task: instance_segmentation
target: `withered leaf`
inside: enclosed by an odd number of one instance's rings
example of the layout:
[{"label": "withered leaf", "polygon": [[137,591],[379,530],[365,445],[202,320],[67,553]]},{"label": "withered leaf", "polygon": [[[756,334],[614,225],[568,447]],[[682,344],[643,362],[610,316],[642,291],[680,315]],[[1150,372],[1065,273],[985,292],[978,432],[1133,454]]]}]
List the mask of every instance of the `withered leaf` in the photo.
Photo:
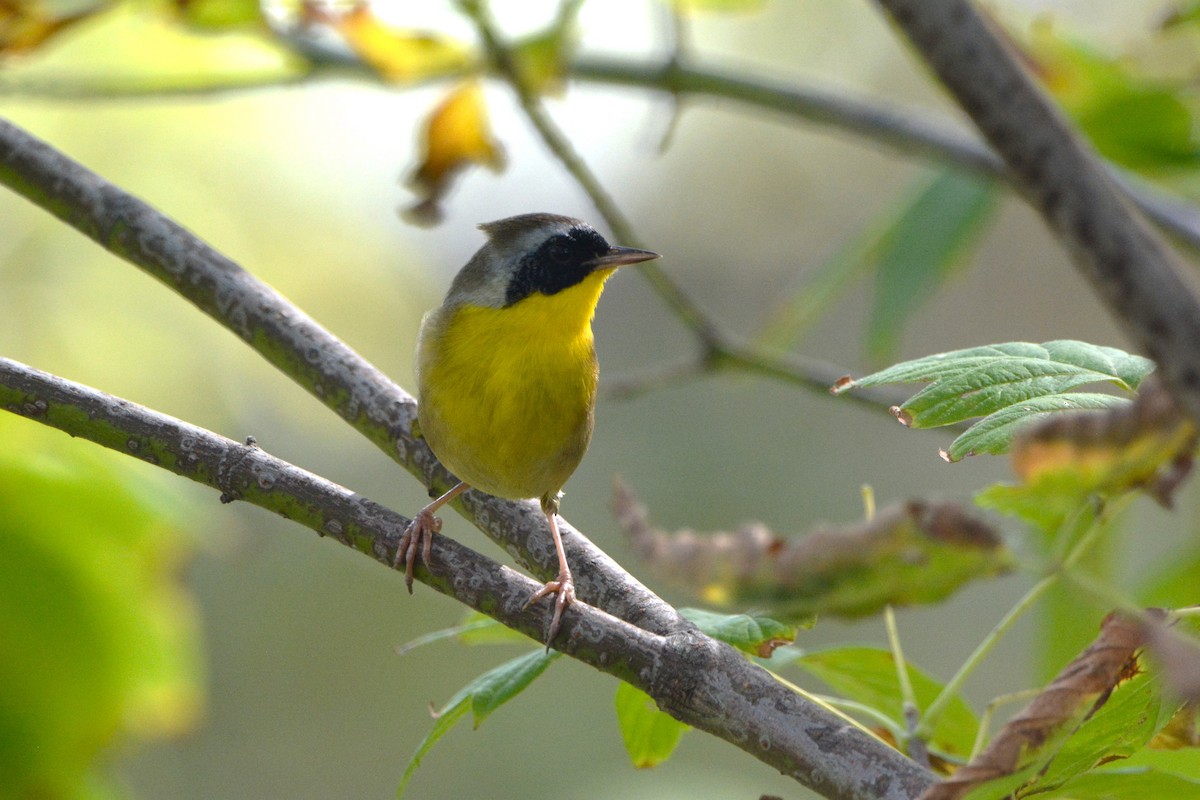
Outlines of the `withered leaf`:
[{"label": "withered leaf", "polygon": [[736,531],[704,534],[689,530],[668,533],[654,528],[630,489],[618,481],[614,488],[614,510],[638,554],[662,577],[690,590],[705,601],[725,608],[766,605],[774,615],[787,619],[816,614],[857,617],[879,612],[884,606],[939,602],[971,579],[1001,573],[1012,567],[1013,558],[989,524],[955,503],[912,501],[882,509],[872,521],[847,526],[819,528],[808,535],[786,538],[778,536],[759,523],[748,523]]},{"label": "withered leaf", "polygon": [[1023,781],[1022,776],[1048,761],[1077,727],[1103,704],[1119,682],[1131,676],[1136,668],[1136,652],[1145,642],[1142,620],[1112,613],[1105,619],[1098,638],[1065,667],[1051,683],[1001,729],[986,748],[951,777],[931,787],[921,795],[920,800],[958,800],[986,782],[1000,780],[1012,776],[1018,782],[1009,788],[1016,789]]},{"label": "withered leaf", "polygon": [[1177,406],[1171,396],[1153,376],[1144,381],[1134,402],[1129,406],[1102,411],[1060,413],[1030,427],[1017,437],[1013,447],[1012,462],[1017,476],[1027,485],[1048,482],[1060,483],[1068,478],[1079,486],[1079,496],[1095,493],[1113,495],[1141,487],[1162,504],[1169,506],[1174,491],[1190,469],[1192,457],[1197,445],[1196,426]]}]

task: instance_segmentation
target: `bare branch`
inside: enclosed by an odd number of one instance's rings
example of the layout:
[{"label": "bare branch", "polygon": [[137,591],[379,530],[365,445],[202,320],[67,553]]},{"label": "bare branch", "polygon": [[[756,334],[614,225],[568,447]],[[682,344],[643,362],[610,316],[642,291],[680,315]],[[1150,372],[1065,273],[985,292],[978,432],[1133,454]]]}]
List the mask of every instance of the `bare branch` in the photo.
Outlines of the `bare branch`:
[{"label": "bare branch", "polygon": [[989,23],[967,0],[879,0],[1009,166],[1014,182],[1065,245],[1081,271],[1137,346],[1158,363],[1164,382],[1192,417],[1200,421],[1200,305],[1192,286],[1183,280],[1183,263],[1125,199],[1094,152],[1077,135]]},{"label": "bare branch", "polygon": [[[247,343],[431,488],[448,488],[451,479],[413,429],[416,413],[415,400],[389,378],[268,286],[169,218],[7,121],[0,119],[0,181],[115,253],[158,278]],[[571,564],[576,567],[579,597],[645,629],[662,633],[691,625],[567,523],[560,527]],[[544,522],[532,504],[509,502],[471,492],[456,506],[478,527],[538,575],[547,578],[557,574],[557,561],[549,537],[542,534]]]},{"label": "bare branch", "polygon": [[[557,642],[564,653],[646,691],[662,708],[684,722],[727,740],[827,797],[842,800],[910,800],[935,782],[932,774],[846,720],[795,693],[732,648],[689,628],[664,636],[643,630],[579,601],[566,610],[564,634]],[[0,407],[148,462],[221,491],[223,501],[238,499],[271,510],[389,565],[408,519],[359,495],[272,456],[252,445],[241,444],[137,405],[5,359],[0,359]],[[525,605],[536,583],[442,535],[434,538],[431,566],[419,565],[418,578],[440,591],[540,642],[548,607]]]}]

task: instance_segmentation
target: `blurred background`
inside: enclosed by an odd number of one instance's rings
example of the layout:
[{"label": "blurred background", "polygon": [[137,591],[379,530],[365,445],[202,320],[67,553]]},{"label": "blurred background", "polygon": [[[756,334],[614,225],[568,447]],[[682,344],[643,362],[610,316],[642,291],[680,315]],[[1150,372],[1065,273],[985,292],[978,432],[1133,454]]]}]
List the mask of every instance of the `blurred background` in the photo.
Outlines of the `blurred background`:
[{"label": "blurred background", "polygon": [[[416,227],[398,213],[418,201],[404,181],[418,163],[422,123],[453,82],[389,84],[354,69],[258,90],[115,94],[78,87],[152,84],[157,77],[291,73],[293,58],[257,29],[210,33],[181,25],[171,8],[146,2],[113,6],[25,53],[0,55],[0,114],[165,212],[271,285],[411,391],[412,353],[421,313],[439,303],[454,273],[483,242],[475,224],[533,210],[602,220],[537,137],[502,82],[483,83],[493,132],[506,151],[506,170],[468,170],[444,198],[439,226]],[[168,511],[183,593],[174,597],[176,624],[198,630],[200,645],[188,670],[203,688],[169,737],[122,737],[106,754],[106,778],[118,796],[150,798],[391,797],[408,758],[431,726],[428,712],[477,675],[524,649],[435,644],[398,657],[396,646],[461,619],[464,609],[420,586],[410,598],[395,572],[253,507],[219,504],[215,493],[17,418],[0,418],[0,441],[66,458],[86,449],[101,471],[118,470]],[[549,109],[675,281],[729,332],[751,337],[778,306],[930,179],[933,167],[850,133],[723,101],[671,98],[663,93],[574,80]],[[610,514],[611,478],[618,473],[634,487],[661,527],[719,531],[756,518],[784,535],[861,517],[864,483],[882,504],[915,496],[961,499],[1010,474],[1004,458],[976,457],[951,466],[937,456],[953,435],[905,430],[886,413],[761,377],[723,374],[600,401],[592,449],[566,489],[563,515],[637,575],[643,574]],[[268,451],[410,515],[426,501],[421,486],[314,400],[182,299],[7,190],[0,193],[0,353],[237,439],[252,435]],[[407,797],[801,797],[801,788],[724,743],[693,731],[670,762],[652,771],[633,770],[623,750],[613,714],[614,680],[565,659],[479,729],[457,728],[424,759]],[[1037,217],[1012,194],[1001,193],[995,213],[898,334],[891,361],[985,343],[1069,338],[1129,347]],[[741,3],[738,11],[688,14],[690,53],[702,65],[881,100],[957,125],[963,121],[871,3]],[[1158,26],[1171,5],[1161,2],[1006,2],[988,6],[1020,42],[1048,25],[1065,39],[1184,86],[1199,62],[1194,39],[1166,37]],[[634,270],[611,281],[594,324],[604,386],[694,359],[697,343]],[[1029,583],[1027,574],[972,585],[941,606],[899,612],[907,657],[945,680]],[[671,54],[672,26],[666,3],[611,0],[582,5],[579,51],[659,64]],[[860,375],[874,368],[866,333],[876,289],[865,274],[835,298],[794,349]],[[1042,678],[1032,623],[1022,623],[966,687],[977,705]],[[1122,566],[1132,584],[1158,554],[1185,546],[1196,507],[1194,492],[1184,491],[1175,516],[1136,503],[1126,528],[1155,535]],[[394,23],[475,42],[474,28],[448,3],[376,5]],[[885,643],[879,620],[823,621],[797,641],[804,648],[846,641]],[[537,31],[555,17],[556,2],[494,2],[493,14],[511,36]],[[1151,170],[1176,193],[1194,187],[1193,164],[1180,162]],[[452,514],[444,531],[496,559],[504,554]],[[673,603],[695,602],[646,576]]]}]

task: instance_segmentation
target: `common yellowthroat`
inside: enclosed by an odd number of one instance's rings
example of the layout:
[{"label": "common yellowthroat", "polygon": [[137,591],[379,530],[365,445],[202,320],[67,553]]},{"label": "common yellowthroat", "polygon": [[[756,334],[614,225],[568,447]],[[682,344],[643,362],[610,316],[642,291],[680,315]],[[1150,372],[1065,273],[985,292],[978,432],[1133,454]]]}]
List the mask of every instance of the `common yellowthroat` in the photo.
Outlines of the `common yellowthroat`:
[{"label": "common yellowthroat", "polygon": [[434,453],[460,482],[421,510],[404,533],[396,562],[406,561],[406,582],[411,593],[415,559],[420,551],[428,564],[432,535],[442,527],[434,512],[471,487],[507,499],[539,498],[557,553],[560,573],[530,597],[529,605],[553,593],[556,601],[547,636],[547,647],[557,633],[564,609],[575,599],[574,585],[556,522],[562,487],[580,463],[592,435],[598,372],[591,322],[605,282],[618,267],[658,258],[655,252],[611,245],[588,224],[568,217],[540,213],[522,215],[480,225],[488,240],[457,274],[442,305],[424,316],[417,346],[418,418],[421,432]]}]

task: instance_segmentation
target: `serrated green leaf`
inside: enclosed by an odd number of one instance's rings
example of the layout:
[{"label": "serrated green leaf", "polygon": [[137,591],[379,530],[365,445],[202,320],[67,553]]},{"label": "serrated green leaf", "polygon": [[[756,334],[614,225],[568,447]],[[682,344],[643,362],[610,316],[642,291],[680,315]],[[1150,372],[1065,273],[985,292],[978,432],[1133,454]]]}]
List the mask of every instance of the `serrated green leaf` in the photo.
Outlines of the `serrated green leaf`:
[{"label": "serrated green leaf", "polygon": [[1130,404],[1130,400],[1117,396],[1097,393],[1073,392],[1064,394],[1059,393],[1035,397],[999,410],[978,421],[952,442],[945,455],[948,461],[955,462],[969,455],[986,454],[1000,454],[1008,451],[1015,435],[1021,428],[1059,411],[1088,409],[1095,410],[1112,408]]},{"label": "serrated green leaf", "polygon": [[876,249],[877,268],[874,301],[867,333],[867,352],[873,362],[878,363],[891,357],[895,350],[901,329],[909,318],[946,278],[960,261],[963,253],[978,237],[996,204],[998,194],[994,181],[969,175],[959,170],[946,169],[939,172],[902,208]]},{"label": "serrated green leaf", "polygon": [[695,624],[703,632],[744,652],[761,657],[769,657],[774,648],[794,642],[800,627],[810,628],[815,620],[815,614],[807,625],[802,622],[787,624],[768,617],[742,614],[721,614],[697,608],[680,608],[681,615]]},{"label": "serrated green leaf", "polygon": [[972,453],[999,453],[1008,448],[1016,428],[1028,419],[1067,409],[1110,408],[1121,403],[1093,392],[1065,394],[1067,390],[1088,384],[1107,382],[1132,391],[1153,368],[1153,361],[1112,348],[1098,346],[1072,340],[1059,340],[1040,344],[1019,342],[964,349],[904,362],[835,388],[836,394],[853,388],[898,383],[925,382],[929,384],[892,412],[906,425],[916,428],[928,428],[960,423],[979,416],[985,418],[957,439],[943,455],[952,462]]},{"label": "serrated green leaf", "polygon": [[410,779],[426,754],[470,709],[473,714],[476,729],[496,709],[528,687],[561,653],[539,649],[504,663],[478,677],[450,698],[444,706],[436,712],[434,727],[419,745],[406,768],[397,791],[397,797],[402,795]]},{"label": "serrated green leaf", "polygon": [[669,758],[683,734],[690,727],[658,709],[652,698],[640,690],[623,682],[618,685],[615,697],[615,704],[619,728],[627,751],[635,768],[647,768],[656,766]]},{"label": "serrated green leaf", "polygon": [[1037,797],[1055,800],[1200,800],[1200,781],[1155,769],[1142,768],[1099,770],[1080,776],[1058,791]]},{"label": "serrated green leaf", "polygon": [[[794,662],[827,684],[842,696],[875,708],[895,721],[899,729],[905,729],[903,702],[894,659],[889,650],[863,646],[845,646],[807,653]],[[961,696],[955,695],[935,724],[930,742],[939,752],[963,756],[970,752],[979,726],[978,719]],[[920,708],[928,707],[941,692],[943,685],[909,662],[908,669],[917,703]]]},{"label": "serrated green leaf", "polygon": [[1166,720],[1160,720],[1161,680],[1149,673],[1143,672],[1117,687],[1105,704],[1066,741],[1037,781],[1038,787],[1057,787],[1111,759],[1128,757],[1146,745]]},{"label": "serrated green leaf", "polygon": [[1036,397],[1061,393],[1078,386],[1111,380],[1109,376],[1082,367],[1039,359],[1007,358],[959,374],[931,385],[901,405],[901,410],[910,419],[909,426],[915,428],[930,428],[959,423],[972,418],[986,416],[1016,404],[1025,403]]},{"label": "serrated green leaf", "polygon": [[1072,340],[1055,340],[1041,344],[1014,342],[967,348],[924,357],[900,363],[855,380],[840,391],[855,387],[868,387],[895,383],[936,382],[955,378],[962,373],[1013,360],[1041,360],[1100,374],[1096,381],[1110,381],[1125,389],[1134,390],[1155,367],[1149,359],[1113,348]]}]

